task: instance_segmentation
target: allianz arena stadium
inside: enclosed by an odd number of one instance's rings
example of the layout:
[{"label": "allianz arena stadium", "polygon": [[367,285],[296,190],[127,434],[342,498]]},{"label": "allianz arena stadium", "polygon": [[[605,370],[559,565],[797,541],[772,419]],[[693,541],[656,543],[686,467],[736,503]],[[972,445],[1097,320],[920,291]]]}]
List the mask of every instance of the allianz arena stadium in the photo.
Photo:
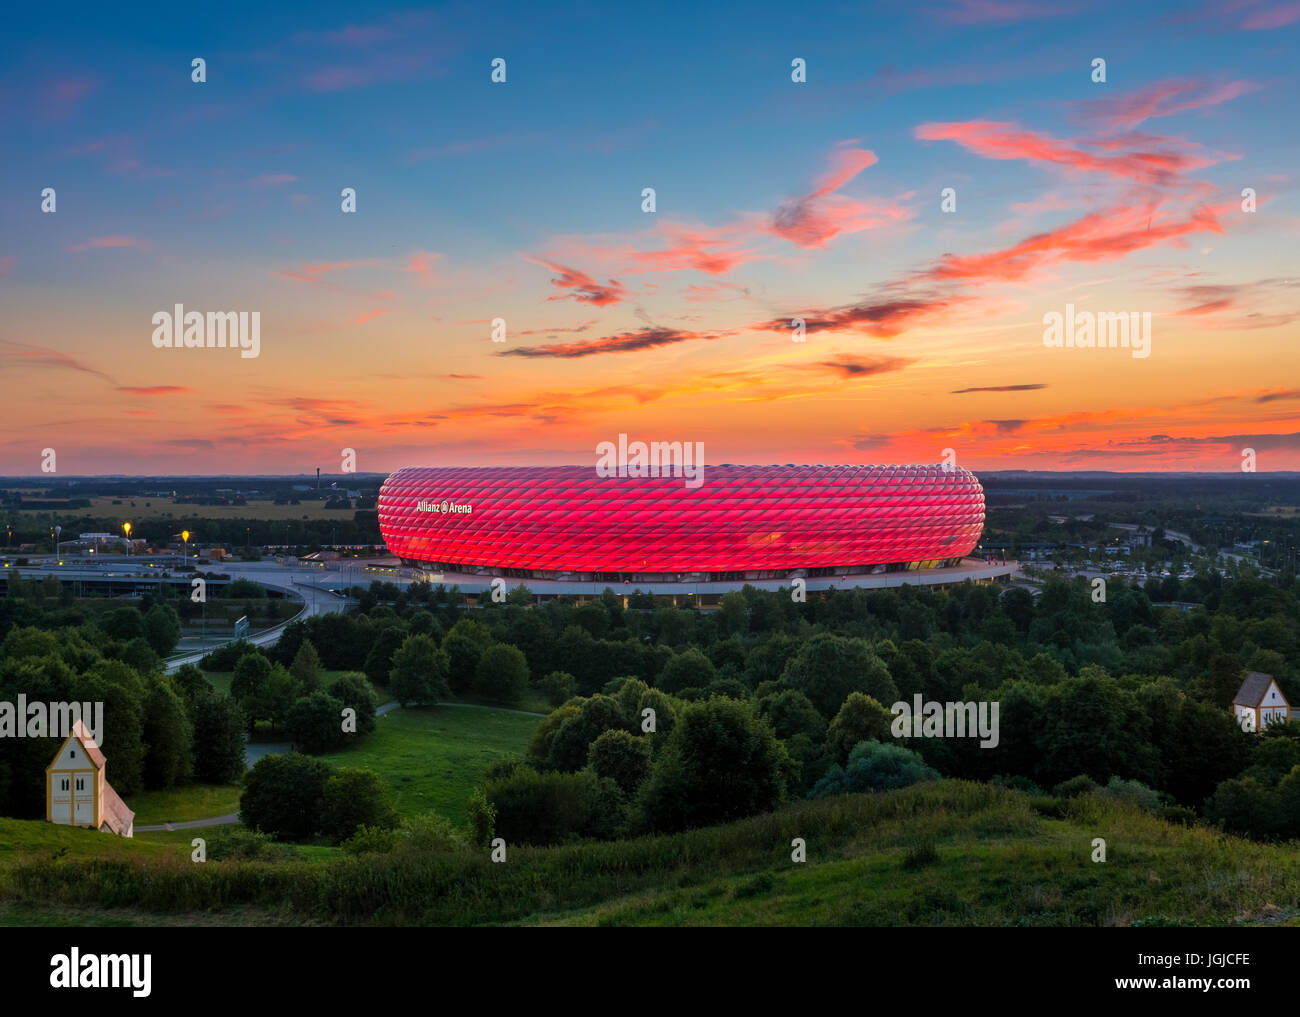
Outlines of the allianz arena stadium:
[{"label": "allianz arena stadium", "polygon": [[815,577],[947,568],[958,564],[978,543],[984,520],[984,493],[978,480],[966,469],[936,466],[764,466],[710,465],[704,485],[688,488],[680,477],[600,477],[592,467],[408,467],[391,474],[381,488],[378,503],[379,525],[389,551],[409,566],[464,574],[567,581],[728,581]]}]

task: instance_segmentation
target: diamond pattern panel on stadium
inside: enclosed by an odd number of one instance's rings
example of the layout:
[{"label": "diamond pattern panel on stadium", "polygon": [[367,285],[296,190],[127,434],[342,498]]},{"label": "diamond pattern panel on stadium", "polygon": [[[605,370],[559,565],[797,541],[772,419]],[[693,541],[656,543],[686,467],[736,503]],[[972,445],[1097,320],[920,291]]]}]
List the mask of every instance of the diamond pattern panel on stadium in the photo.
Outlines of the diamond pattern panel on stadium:
[{"label": "diamond pattern panel on stadium", "polygon": [[681,477],[601,478],[592,467],[547,467],[405,468],[390,475],[379,492],[379,524],[389,551],[404,559],[468,566],[582,572],[718,572],[889,564],[963,557],[977,544],[984,521],[984,495],[978,480],[967,470],[925,466],[707,466],[702,487],[688,488]]}]

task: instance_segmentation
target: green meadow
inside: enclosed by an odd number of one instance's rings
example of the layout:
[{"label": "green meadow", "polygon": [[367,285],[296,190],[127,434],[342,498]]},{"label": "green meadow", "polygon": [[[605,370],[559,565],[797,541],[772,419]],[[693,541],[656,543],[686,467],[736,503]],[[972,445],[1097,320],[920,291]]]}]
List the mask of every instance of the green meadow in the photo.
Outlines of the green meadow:
[{"label": "green meadow", "polygon": [[[171,924],[188,917],[209,924],[917,925],[1018,926],[1300,925],[1300,857],[1295,844],[1260,845],[1203,828],[1173,825],[1124,803],[1092,795],[1065,800],[947,779],[892,792],[795,802],[772,814],[675,835],[541,848],[509,847],[505,863],[493,864],[482,849],[419,851],[270,862],[190,862],[182,844],[131,842],[36,822],[0,820],[0,864],[0,921],[9,924]],[[807,861],[791,861],[793,839],[806,842]],[[1106,861],[1093,861],[1093,840],[1106,839]]]}]

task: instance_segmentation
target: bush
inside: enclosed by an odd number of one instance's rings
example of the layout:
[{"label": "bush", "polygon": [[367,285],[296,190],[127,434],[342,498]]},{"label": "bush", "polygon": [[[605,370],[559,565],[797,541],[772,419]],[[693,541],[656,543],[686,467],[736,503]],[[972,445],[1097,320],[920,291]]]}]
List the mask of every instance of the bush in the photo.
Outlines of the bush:
[{"label": "bush", "polygon": [[1041,796],[1045,793],[1036,783],[1029,778],[1022,775],[995,775],[989,780],[992,785],[1022,792],[1032,796]]},{"label": "bush", "polygon": [[[488,800],[482,787],[477,787],[471,794],[468,807],[468,814],[472,844],[482,848],[488,847],[494,835],[496,819],[496,810]],[[507,780],[522,767],[522,763],[508,776],[500,779]]]},{"label": "bush", "polygon": [[895,744],[866,741],[853,748],[846,768],[834,764],[808,794],[810,800],[831,795],[893,790],[921,782],[940,779],[939,773],[927,765],[917,753]]},{"label": "bush", "polygon": [[508,844],[550,845],[578,838],[608,838],[614,835],[622,818],[623,796],[613,781],[599,777],[589,770],[572,773],[555,772],[543,774],[521,768],[511,778],[486,785],[482,792],[495,814],[494,835],[505,839]]},{"label": "bush", "polygon": [[1105,787],[1101,790],[1101,794],[1107,797],[1129,802],[1148,812],[1157,813],[1164,804],[1164,797],[1158,792],[1137,780],[1126,780],[1113,776]]},{"label": "bush", "polygon": [[465,837],[443,816],[431,812],[421,814],[403,822],[399,830],[400,838],[398,844],[399,850],[415,852],[421,854],[454,852],[463,851],[466,846]]},{"label": "bush", "polygon": [[246,786],[240,801],[240,819],[245,826],[268,834],[279,839],[306,840],[317,832],[324,809],[325,784],[333,772],[327,764],[296,752],[285,754],[262,757],[247,775]]},{"label": "bush", "polygon": [[206,856],[209,861],[275,861],[298,857],[298,853],[292,846],[275,842],[269,835],[237,825],[214,827],[211,832],[195,833],[204,839],[206,844]]},{"label": "bush", "polygon": [[1166,822],[1187,827],[1194,826],[1197,820],[1197,815],[1194,809],[1179,805],[1165,805],[1160,809],[1158,814],[1161,819]]},{"label": "bush", "polygon": [[398,818],[388,793],[379,775],[370,769],[344,768],[335,772],[325,781],[323,809],[320,828],[323,833],[339,844],[353,835],[359,826],[368,826],[383,829],[394,829],[398,824]]},{"label": "bush", "polygon": [[608,730],[599,735],[589,746],[588,764],[597,776],[611,779],[627,795],[632,795],[649,774],[651,762],[651,744],[646,736],[633,735],[624,730]]},{"label": "bush", "polygon": [[390,827],[376,827],[360,825],[352,836],[342,842],[342,847],[345,853],[351,855],[370,853],[388,853],[394,850],[402,837],[398,830]]},{"label": "bush", "polygon": [[528,761],[513,756],[501,759],[495,760],[488,764],[484,772],[484,781],[488,782],[506,779],[511,776],[521,767],[529,767]]},{"label": "bush", "polygon": [[1100,790],[1100,785],[1088,775],[1080,775],[1058,783],[1051,792],[1054,796],[1064,798],[1073,798],[1083,794],[1092,793]]}]

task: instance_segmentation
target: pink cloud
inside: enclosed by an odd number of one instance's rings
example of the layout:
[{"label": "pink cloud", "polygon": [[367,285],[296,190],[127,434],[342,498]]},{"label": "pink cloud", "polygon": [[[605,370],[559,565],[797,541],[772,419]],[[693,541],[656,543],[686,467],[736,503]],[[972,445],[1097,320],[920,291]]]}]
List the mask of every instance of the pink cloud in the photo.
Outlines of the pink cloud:
[{"label": "pink cloud", "polygon": [[1132,130],[1147,119],[1167,116],[1220,104],[1257,90],[1260,86],[1247,81],[1235,81],[1213,86],[1203,80],[1173,79],[1158,82],[1136,92],[1120,96],[1081,103],[1083,120],[1093,122],[1112,130]]},{"label": "pink cloud", "polygon": [[414,274],[425,282],[431,282],[435,276],[434,270],[436,265],[443,257],[442,253],[429,251],[417,250],[409,256],[405,271]]},{"label": "pink cloud", "polygon": [[294,175],[286,173],[263,173],[249,182],[256,188],[279,186],[291,183],[298,181],[298,177]]},{"label": "pink cloud", "polygon": [[[1175,139],[1157,138],[1147,135],[1134,135],[1094,142],[1073,142],[1054,138],[1005,122],[970,121],[946,123],[925,123],[914,129],[915,136],[924,140],[952,140],[981,156],[999,160],[1018,159],[1061,166],[1068,170],[1103,173],[1122,178],[1161,184],[1170,183],[1181,174],[1213,165],[1212,160],[1176,149],[1181,143]],[[1112,156],[1098,155],[1085,150],[1079,145],[1088,145],[1106,150],[1131,149]]]},{"label": "pink cloud", "polygon": [[1250,14],[1239,24],[1242,30],[1253,31],[1275,29],[1292,23],[1300,19],[1300,3],[1281,3]]},{"label": "pink cloud", "polygon": [[61,120],[72,114],[76,106],[97,87],[98,83],[91,78],[64,78],[56,81],[40,99],[40,111],[44,118],[51,120]]},{"label": "pink cloud", "polygon": [[143,246],[139,241],[131,237],[122,235],[110,235],[93,238],[80,244],[69,246],[67,250],[75,252],[84,252],[92,249],[111,248],[139,248]]},{"label": "pink cloud", "polygon": [[767,231],[805,248],[820,248],[840,233],[852,233],[907,219],[911,213],[894,201],[881,199],[855,200],[834,193],[864,170],[879,161],[871,150],[851,147],[856,142],[843,142],[830,153],[831,169],[818,180],[815,189],[809,194],[788,200],[779,207],[773,215]]},{"label": "pink cloud", "polygon": [[280,270],[275,273],[279,277],[312,283],[325,283],[323,276],[335,272],[374,264],[369,261],[340,261],[329,263],[322,263],[304,266],[300,271]]}]

